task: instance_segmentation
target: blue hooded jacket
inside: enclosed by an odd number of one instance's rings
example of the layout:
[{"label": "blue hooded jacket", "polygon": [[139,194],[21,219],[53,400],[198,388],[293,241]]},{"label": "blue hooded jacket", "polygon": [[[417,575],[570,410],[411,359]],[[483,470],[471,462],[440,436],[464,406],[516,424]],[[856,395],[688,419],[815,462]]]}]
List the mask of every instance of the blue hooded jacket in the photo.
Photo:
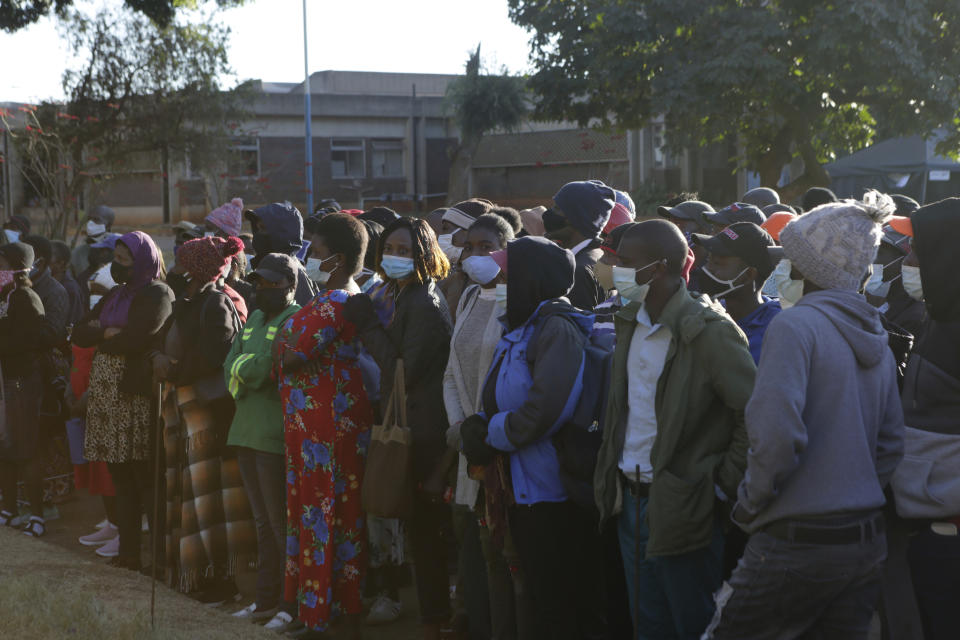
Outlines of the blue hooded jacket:
[{"label": "blue hooded jacket", "polygon": [[561,479],[558,455],[551,437],[572,417],[583,387],[584,349],[593,326],[593,314],[569,314],[567,319],[552,311],[571,308],[564,296],[573,284],[574,259],[571,253],[541,238],[521,238],[508,246],[508,297],[505,334],[497,347],[483,393],[484,413],[489,416],[487,444],[509,454],[514,497],[518,504],[566,501],[568,497]]}]

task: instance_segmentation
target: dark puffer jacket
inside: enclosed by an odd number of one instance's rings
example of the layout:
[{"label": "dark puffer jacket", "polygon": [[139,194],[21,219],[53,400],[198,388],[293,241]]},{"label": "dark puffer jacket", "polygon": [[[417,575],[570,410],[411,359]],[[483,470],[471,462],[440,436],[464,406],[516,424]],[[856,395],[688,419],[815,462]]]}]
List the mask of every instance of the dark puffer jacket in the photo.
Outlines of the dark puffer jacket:
[{"label": "dark puffer jacket", "polygon": [[898,513],[903,517],[926,518],[949,518],[960,516],[960,476],[956,472],[960,462],[960,280],[956,276],[960,260],[955,248],[960,240],[960,198],[952,198],[920,208],[912,217],[915,250],[919,258],[925,303],[929,317],[909,359],[902,392],[905,427],[905,455],[892,480]]}]

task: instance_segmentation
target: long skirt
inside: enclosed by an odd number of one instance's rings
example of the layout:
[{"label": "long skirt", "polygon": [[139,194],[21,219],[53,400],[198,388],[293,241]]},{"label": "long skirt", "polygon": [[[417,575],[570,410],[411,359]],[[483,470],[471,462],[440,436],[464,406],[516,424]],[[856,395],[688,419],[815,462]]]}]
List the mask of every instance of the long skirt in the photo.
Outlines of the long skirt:
[{"label": "long skirt", "polygon": [[84,457],[89,461],[101,461],[118,463],[150,460],[154,418],[152,414],[150,397],[122,392],[119,388],[126,368],[126,357],[118,355],[96,353],[91,369],[84,441]]},{"label": "long skirt", "polygon": [[166,462],[167,509],[166,553],[171,586],[185,593],[197,589],[202,577],[225,577],[235,575],[238,569],[257,557],[256,526],[242,481],[236,456],[227,456],[225,444],[234,411],[233,399],[226,397],[206,404],[197,399],[192,386],[169,388],[164,399],[163,409]]}]

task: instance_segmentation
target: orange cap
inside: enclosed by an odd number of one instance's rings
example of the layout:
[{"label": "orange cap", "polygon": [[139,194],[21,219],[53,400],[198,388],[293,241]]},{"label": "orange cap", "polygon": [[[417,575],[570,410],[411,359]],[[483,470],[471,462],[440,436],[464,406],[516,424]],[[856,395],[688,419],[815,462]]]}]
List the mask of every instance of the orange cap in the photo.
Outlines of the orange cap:
[{"label": "orange cap", "polygon": [[895,231],[901,234],[912,238],[913,234],[912,223],[910,217],[898,216],[893,216],[887,224]]},{"label": "orange cap", "polygon": [[771,235],[775,241],[779,242],[779,237],[780,233],[787,224],[798,218],[796,214],[783,211],[779,211],[771,214],[761,226],[766,231]]}]

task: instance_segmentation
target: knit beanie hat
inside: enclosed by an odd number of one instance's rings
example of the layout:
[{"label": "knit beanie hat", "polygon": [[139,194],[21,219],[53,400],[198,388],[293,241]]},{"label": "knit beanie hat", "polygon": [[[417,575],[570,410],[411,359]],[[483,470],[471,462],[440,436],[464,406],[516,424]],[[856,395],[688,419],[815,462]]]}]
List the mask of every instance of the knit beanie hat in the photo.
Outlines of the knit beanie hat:
[{"label": "knit beanie hat", "polygon": [[242,220],[243,202],[241,198],[234,198],[229,202],[220,206],[210,213],[209,215],[204,219],[231,236],[237,236],[241,233]]},{"label": "knit beanie hat", "polygon": [[895,206],[890,197],[874,191],[868,191],[862,201],[849,200],[822,205],[786,225],[779,234],[784,255],[807,279],[821,288],[859,291],[869,268],[875,258],[882,236],[882,226],[893,214]]},{"label": "knit beanie hat", "polygon": [[609,220],[611,212],[616,202],[616,196],[613,189],[598,181],[580,181],[567,183],[559,190],[553,198],[555,204],[565,215],[569,224],[586,238],[597,238]]},{"label": "knit beanie hat", "polygon": [[15,242],[0,246],[0,253],[6,260],[9,264],[10,270],[16,271],[27,270],[32,268],[35,258],[34,250],[31,245],[21,242]]},{"label": "knit beanie hat", "polygon": [[244,247],[242,242],[238,237],[232,236],[226,239],[218,237],[204,237],[188,241],[179,248],[176,259],[178,264],[184,268],[191,276],[204,284],[215,281],[224,274],[234,255],[243,251]]}]

